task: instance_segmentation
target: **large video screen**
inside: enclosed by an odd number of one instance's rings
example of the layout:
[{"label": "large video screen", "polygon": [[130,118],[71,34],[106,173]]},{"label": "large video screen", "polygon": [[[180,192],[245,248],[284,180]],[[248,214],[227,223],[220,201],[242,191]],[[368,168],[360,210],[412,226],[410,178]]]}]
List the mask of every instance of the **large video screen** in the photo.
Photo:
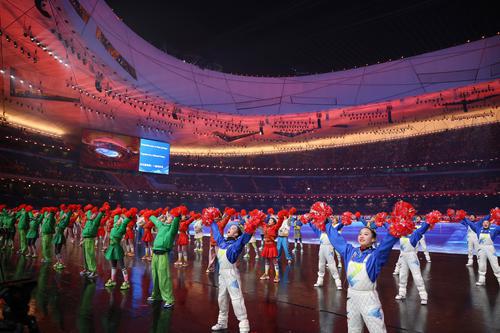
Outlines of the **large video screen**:
[{"label": "large video screen", "polygon": [[169,174],[169,162],[170,146],[168,143],[101,131],[89,130],[87,129],[82,132],[82,148],[80,160],[81,164],[86,167],[135,171],[147,172],[161,174]]},{"label": "large video screen", "polygon": [[161,174],[169,174],[169,162],[170,144],[163,142],[140,138],[140,143],[139,171],[144,172],[154,173]]}]

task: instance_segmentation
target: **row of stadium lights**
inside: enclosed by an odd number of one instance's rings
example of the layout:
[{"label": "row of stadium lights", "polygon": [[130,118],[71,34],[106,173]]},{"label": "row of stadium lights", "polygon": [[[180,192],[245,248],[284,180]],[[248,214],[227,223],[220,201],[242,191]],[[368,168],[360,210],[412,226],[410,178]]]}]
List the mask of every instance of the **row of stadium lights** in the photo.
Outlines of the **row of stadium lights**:
[{"label": "row of stadium lights", "polygon": [[[208,168],[219,169],[244,170],[273,171],[273,170],[280,171],[338,171],[348,170],[381,169],[404,168],[410,168],[428,166],[441,165],[462,164],[480,162],[484,162],[487,160],[479,159],[470,159],[472,160],[449,161],[433,162],[429,162],[413,164],[408,164],[380,166],[352,167],[340,167],[338,168],[334,167],[322,168],[318,167],[312,168],[298,168],[260,167],[251,167],[220,165],[212,165],[191,163],[173,162],[175,166]],[[494,158],[490,158],[489,161],[494,161],[499,159],[499,156]]]},{"label": "row of stadium lights", "polygon": [[24,139],[18,137],[10,136],[5,136],[4,138],[8,140],[12,140],[16,142],[29,143],[27,144],[39,145],[43,147],[56,149],[57,147],[59,150],[72,151],[70,150],[72,149],[61,146],[59,146],[51,145],[43,143],[38,143],[37,141]]},{"label": "row of stadium lights", "polygon": [[174,192],[152,191],[128,190],[109,188],[102,186],[92,186],[70,185],[62,183],[56,183],[41,181],[37,181],[22,179],[8,178],[1,178],[1,181],[9,180],[13,182],[29,183],[29,187],[33,184],[39,184],[44,186],[59,187],[64,189],[66,187],[71,188],[93,190],[97,191],[102,190],[124,193],[149,194],[156,194],[172,196],[187,196],[207,199],[213,197],[219,198],[246,199],[326,199],[330,200],[337,199],[372,199],[395,198],[409,198],[448,197],[471,196],[481,196],[488,197],[488,195],[499,195],[500,192],[489,193],[485,192],[471,192],[449,193],[434,192],[430,193],[411,193],[391,194],[369,195],[328,195],[324,194],[304,195],[293,194],[287,195],[257,194],[252,195],[248,194],[227,193],[199,192]]}]

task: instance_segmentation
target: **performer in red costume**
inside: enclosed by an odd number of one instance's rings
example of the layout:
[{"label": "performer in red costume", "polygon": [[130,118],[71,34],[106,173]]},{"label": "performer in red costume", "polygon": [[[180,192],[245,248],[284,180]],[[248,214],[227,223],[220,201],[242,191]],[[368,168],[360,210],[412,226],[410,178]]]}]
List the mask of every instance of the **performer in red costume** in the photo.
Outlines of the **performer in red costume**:
[{"label": "performer in red costume", "polygon": [[267,224],[263,224],[264,240],[264,247],[262,251],[262,255],[265,259],[265,273],[259,278],[262,280],[269,280],[269,269],[271,264],[274,264],[275,274],[274,282],[276,283],[280,281],[279,274],[279,268],[277,260],[278,253],[276,244],[277,232],[281,226],[284,220],[288,216],[288,212],[285,210],[283,210],[278,213],[278,220],[274,216],[270,216]]},{"label": "performer in red costume", "polygon": [[174,265],[177,266],[181,266],[185,267],[188,266],[187,259],[187,246],[189,242],[189,237],[188,233],[189,225],[202,215],[198,214],[191,210],[189,219],[180,223],[179,228],[179,235],[177,239],[178,259]]}]

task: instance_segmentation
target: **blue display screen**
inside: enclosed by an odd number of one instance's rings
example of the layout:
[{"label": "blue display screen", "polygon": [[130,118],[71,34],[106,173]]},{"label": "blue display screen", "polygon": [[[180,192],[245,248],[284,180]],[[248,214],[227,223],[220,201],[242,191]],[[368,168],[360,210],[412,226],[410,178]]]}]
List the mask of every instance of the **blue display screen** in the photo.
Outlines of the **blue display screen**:
[{"label": "blue display screen", "polygon": [[141,138],[140,143],[139,171],[160,174],[168,174],[169,172],[170,144],[168,143],[145,139]]}]

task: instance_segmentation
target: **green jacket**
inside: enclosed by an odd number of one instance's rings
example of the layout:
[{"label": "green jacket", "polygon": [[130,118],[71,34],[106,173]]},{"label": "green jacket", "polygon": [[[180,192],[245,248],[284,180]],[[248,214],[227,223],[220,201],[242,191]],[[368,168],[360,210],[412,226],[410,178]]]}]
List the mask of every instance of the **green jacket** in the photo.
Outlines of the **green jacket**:
[{"label": "green jacket", "polygon": [[175,217],[171,224],[163,224],[156,216],[151,216],[150,219],[155,225],[158,232],[154,241],[153,246],[153,250],[168,251],[172,249],[174,242],[176,236],[178,231],[180,221],[180,217]]},{"label": "green jacket", "polygon": [[16,214],[16,217],[19,221],[17,226],[18,230],[28,230],[29,226],[29,219],[34,216],[33,215],[32,212],[28,212],[23,209]]},{"label": "green jacket", "polygon": [[53,244],[59,244],[64,243],[64,232],[66,228],[69,224],[72,212],[68,212],[68,213],[61,212],[60,214],[60,218],[59,223],[55,225],[55,234],[53,240]]},{"label": "green jacket", "polygon": [[54,213],[50,212],[51,213],[45,212],[44,215],[42,222],[42,227],[41,229],[42,235],[47,235],[54,234],[55,232],[55,220]]},{"label": "green jacket", "polygon": [[34,217],[30,218],[29,227],[28,232],[26,236],[28,238],[38,238],[39,227],[42,221],[44,215],[40,214],[36,217]]},{"label": "green jacket", "polygon": [[95,218],[92,220],[87,214],[87,220],[85,224],[84,228],[82,231],[82,237],[85,238],[95,238],[97,235],[101,220],[104,215],[104,213],[103,212],[99,212]]},{"label": "green jacket", "polygon": [[7,214],[4,216],[3,223],[3,227],[6,229],[12,230],[14,229],[15,231],[15,223],[16,219],[14,214]]},{"label": "green jacket", "polygon": [[114,242],[119,243],[124,236],[126,232],[126,228],[128,223],[130,222],[130,218],[125,218],[121,224],[119,225],[118,226],[116,222],[111,230],[110,235],[110,241]]}]

